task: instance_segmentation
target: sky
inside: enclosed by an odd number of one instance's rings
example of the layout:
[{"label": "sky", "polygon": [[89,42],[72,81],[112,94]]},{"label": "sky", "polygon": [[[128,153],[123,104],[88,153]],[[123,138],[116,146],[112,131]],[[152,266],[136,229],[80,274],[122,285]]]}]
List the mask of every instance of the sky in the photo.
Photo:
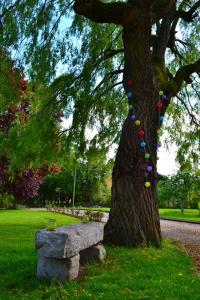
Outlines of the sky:
[{"label": "sky", "polygon": [[163,145],[162,148],[160,148],[158,156],[159,157],[157,165],[158,173],[164,175],[171,175],[175,173],[178,169],[178,165],[175,161],[176,153],[176,148],[173,144],[168,151]]}]

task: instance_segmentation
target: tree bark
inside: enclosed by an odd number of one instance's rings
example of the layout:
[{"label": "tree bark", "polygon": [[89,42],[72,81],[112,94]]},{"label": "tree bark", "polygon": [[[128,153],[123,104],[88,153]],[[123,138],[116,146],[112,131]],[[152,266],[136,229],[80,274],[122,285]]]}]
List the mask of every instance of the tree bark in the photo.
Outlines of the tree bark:
[{"label": "tree bark", "polygon": [[[128,102],[135,107],[129,110],[129,113],[124,123],[118,150],[112,176],[112,200],[111,209],[108,222],[105,227],[105,240],[114,244],[131,247],[155,245],[157,247],[161,247],[161,235],[159,218],[156,199],[157,173],[156,165],[157,157],[157,144],[158,142],[157,131],[160,125],[159,120],[161,111],[156,109],[156,105],[159,100],[159,84],[156,80],[151,59],[150,46],[150,39],[151,17],[150,12],[149,15],[141,16],[134,25],[134,27],[124,27],[123,34],[124,51],[125,55],[124,80],[124,89],[126,93],[129,91],[128,80],[132,80],[133,83],[131,89],[134,94],[133,98]],[[134,114],[141,123],[138,127],[130,117]],[[148,174],[146,170],[148,165],[153,166],[153,171]],[[138,130],[144,130],[144,138],[141,138],[138,134]],[[146,147],[142,149],[140,145],[143,140],[146,144]],[[145,152],[151,155],[150,159],[145,159]],[[151,187],[145,187],[145,182],[151,182]]]}]

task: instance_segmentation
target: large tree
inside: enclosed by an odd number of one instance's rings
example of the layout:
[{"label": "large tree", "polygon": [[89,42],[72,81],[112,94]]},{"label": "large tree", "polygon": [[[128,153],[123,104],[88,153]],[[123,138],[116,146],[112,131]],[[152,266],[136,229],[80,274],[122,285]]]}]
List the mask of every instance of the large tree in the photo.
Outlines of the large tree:
[{"label": "large tree", "polygon": [[[107,150],[111,144],[118,142],[119,128],[125,117],[113,172],[112,189],[112,204],[109,221],[105,228],[105,238],[113,243],[128,246],[150,245],[161,246],[161,235],[156,200],[157,172],[156,168],[157,158],[157,150],[160,130],[166,111],[174,117],[172,124],[181,131],[182,118],[185,118],[185,127],[182,135],[178,132],[172,137],[181,136],[181,145],[187,141],[186,154],[190,152],[188,144],[194,143],[193,148],[197,149],[200,145],[195,142],[200,130],[191,126],[193,136],[189,135],[186,124],[189,117],[198,125],[195,111],[199,109],[198,103],[191,103],[184,95],[190,96],[193,90],[197,91],[197,74],[200,70],[198,30],[197,18],[200,1],[188,0],[140,0],[119,2],[113,1],[101,2],[97,0],[53,1],[49,0],[11,1],[10,5],[4,0],[1,13],[2,28],[1,43],[11,49],[17,54],[23,54],[31,69],[29,74],[33,79],[47,82],[55,77],[55,67],[58,61],[62,61],[67,67],[67,71],[52,83],[51,88],[56,100],[52,105],[58,109],[63,110],[66,118],[73,114],[72,126],[65,130],[69,142],[76,142],[80,154],[94,146]],[[87,138],[85,133],[89,126],[97,130],[86,145]],[[124,92],[118,88],[123,84]],[[127,101],[129,106],[128,115],[126,108]],[[192,89],[186,89],[189,83]],[[170,127],[170,135],[174,131]],[[195,109],[191,113],[191,106]],[[123,80],[120,79],[123,72]],[[183,156],[179,155],[183,161]]]},{"label": "large tree", "polygon": [[[111,23],[122,27],[123,50],[124,54],[123,83],[124,90],[128,97],[129,107],[129,113],[124,123],[113,171],[112,190],[112,205],[108,222],[105,229],[105,238],[111,242],[127,246],[152,245],[161,246],[161,236],[156,199],[157,173],[156,167],[159,130],[167,108],[171,100],[181,89],[183,82],[191,83],[190,74],[200,72],[200,60],[180,68],[173,77],[166,68],[165,59],[167,47],[171,48],[174,53],[176,28],[180,17],[187,22],[192,22],[196,16],[196,10],[200,4],[199,0],[186,12],[180,8],[188,1],[183,1],[178,8],[174,0],[169,1],[135,0],[124,2],[118,2],[104,3],[97,0],[76,0],[74,6],[75,12],[95,22],[102,23]],[[138,124],[135,120],[139,120]]]}]

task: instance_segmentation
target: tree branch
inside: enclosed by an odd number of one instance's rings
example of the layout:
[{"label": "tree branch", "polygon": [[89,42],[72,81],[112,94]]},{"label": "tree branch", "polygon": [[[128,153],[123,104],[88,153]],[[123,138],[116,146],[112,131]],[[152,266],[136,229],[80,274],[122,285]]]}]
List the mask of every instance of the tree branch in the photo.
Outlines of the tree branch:
[{"label": "tree branch", "polygon": [[196,13],[197,10],[200,6],[200,0],[196,2],[189,10],[190,11],[184,12],[186,11],[180,11],[182,10],[178,11],[178,13],[179,17],[183,19],[184,21],[190,23],[188,22],[192,22],[194,18],[195,18],[200,14]]},{"label": "tree branch", "polygon": [[116,24],[123,25],[125,22],[135,10],[135,6],[131,4],[121,2],[111,3],[104,3],[98,0],[75,0],[74,9],[74,10],[77,14],[82,15],[91,20],[92,21],[100,23],[112,23]]},{"label": "tree branch", "polygon": [[181,89],[182,85],[184,81],[187,83],[191,83],[192,81],[190,77],[193,73],[200,73],[200,59],[195,62],[195,63],[184,66],[179,69],[176,74],[173,80],[171,80],[168,84],[168,89],[172,94],[172,96],[175,96]]},{"label": "tree branch", "polygon": [[157,38],[155,39],[154,48],[154,56],[164,58],[165,52],[168,45],[168,43],[170,36],[170,32],[171,24],[173,20],[173,18],[169,16],[170,17],[167,17],[163,18],[161,25],[158,30],[158,35],[156,35]]},{"label": "tree branch", "polygon": [[178,96],[176,96],[179,101],[183,104],[188,114],[191,118],[192,123],[199,127],[200,125],[199,121],[195,116],[189,109],[187,105],[182,98],[177,95]]},{"label": "tree branch", "polygon": [[123,53],[124,51],[124,49],[106,49],[108,50],[104,51],[103,55],[100,57],[94,65],[94,69],[95,68],[102,62],[110,58],[111,58],[120,53]]}]

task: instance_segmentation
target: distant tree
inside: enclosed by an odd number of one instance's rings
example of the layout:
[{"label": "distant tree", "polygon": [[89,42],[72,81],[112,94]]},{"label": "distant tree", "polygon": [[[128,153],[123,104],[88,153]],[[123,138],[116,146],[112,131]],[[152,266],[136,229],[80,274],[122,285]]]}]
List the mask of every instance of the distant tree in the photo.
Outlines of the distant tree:
[{"label": "distant tree", "polygon": [[108,185],[107,181],[109,176],[111,176],[111,172],[112,162],[105,160],[105,154],[99,153],[97,148],[96,151],[90,151],[90,156],[88,152],[88,157],[84,159],[79,158],[78,160],[73,154],[69,154],[65,156],[65,162],[63,162],[61,172],[58,174],[54,174],[50,175],[45,179],[40,188],[39,193],[36,199],[37,203],[45,203],[45,201],[56,202],[58,206],[59,198],[61,206],[70,206],[73,204],[68,201],[72,199],[73,187],[73,180],[74,170],[76,167],[76,189],[75,206],[82,205],[82,206],[98,204],[98,205],[107,204],[107,206],[110,201],[110,188],[108,192]]},{"label": "distant tree", "polygon": [[[0,78],[4,80],[4,86],[0,88],[0,98],[5,103],[1,103],[0,126],[1,149],[0,150],[0,193],[4,195],[6,199],[11,199],[11,195],[13,195],[16,202],[23,203],[29,199],[34,198],[37,194],[40,186],[44,177],[51,173],[55,173],[60,171],[59,167],[55,165],[49,166],[47,162],[43,163],[39,168],[30,167],[34,160],[31,156],[31,147],[37,146],[33,143],[29,144],[30,145],[23,144],[23,140],[21,139],[20,134],[24,134],[27,128],[28,132],[27,126],[31,117],[31,112],[32,100],[29,96],[27,89],[28,82],[23,77],[18,69],[15,69],[13,64],[9,59],[6,53],[2,52],[0,55],[0,61],[2,73],[1,73]],[[27,156],[23,162],[21,168],[16,168],[15,161],[22,159],[23,155],[18,155],[19,151],[24,151]],[[17,143],[12,147],[11,143]],[[26,153],[25,149],[29,150]],[[16,152],[13,151],[15,148]]]},{"label": "distant tree", "polygon": [[198,199],[198,192],[200,185],[200,176],[198,175],[198,171],[188,172],[190,171],[183,171],[179,170],[176,174],[171,176],[167,178],[167,180],[160,181],[158,185],[158,193],[159,203],[161,203],[169,207],[173,204],[173,208],[175,206],[179,206],[182,214],[184,213],[184,209],[185,205],[190,205],[195,202],[196,202],[196,208],[198,204],[197,198],[195,201],[196,196]]}]

